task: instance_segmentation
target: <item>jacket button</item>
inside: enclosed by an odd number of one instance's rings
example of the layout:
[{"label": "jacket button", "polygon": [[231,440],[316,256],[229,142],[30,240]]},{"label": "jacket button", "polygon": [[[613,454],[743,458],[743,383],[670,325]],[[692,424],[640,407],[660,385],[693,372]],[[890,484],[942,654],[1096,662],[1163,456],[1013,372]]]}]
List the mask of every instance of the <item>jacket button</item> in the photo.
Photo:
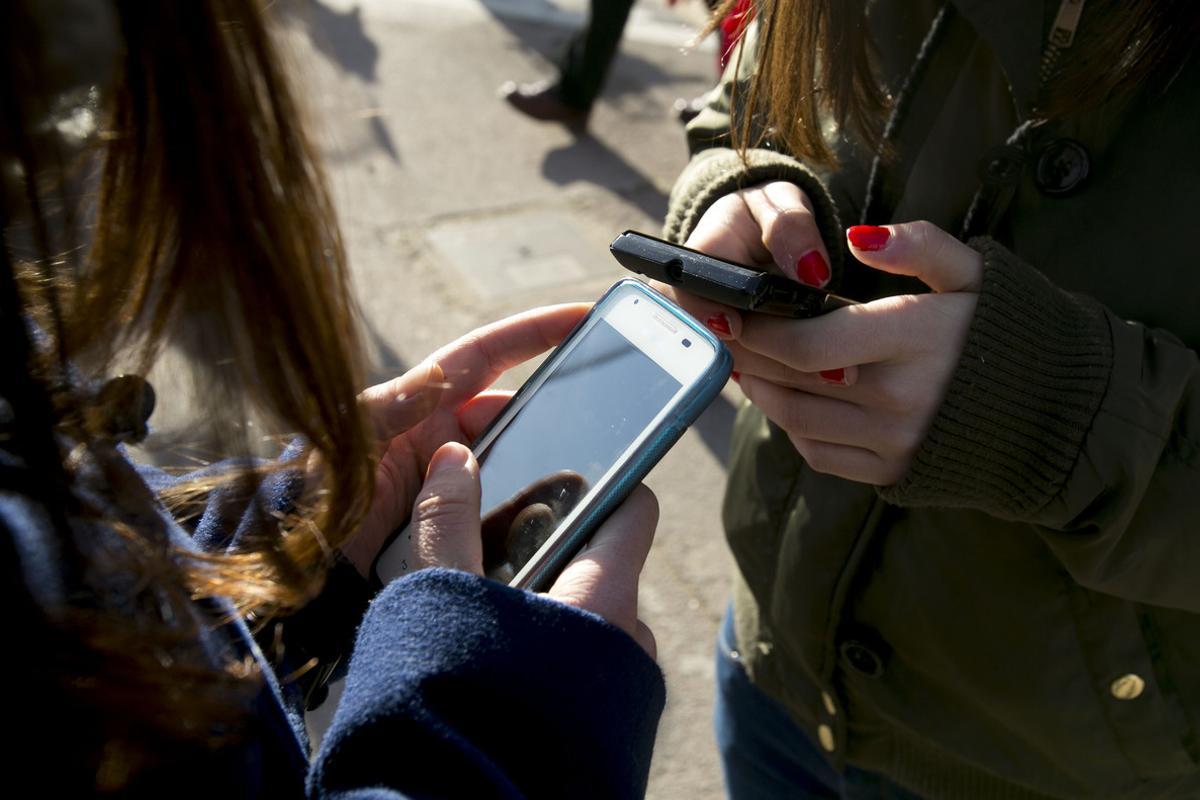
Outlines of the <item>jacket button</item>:
[{"label": "jacket button", "polygon": [[1110,686],[1110,690],[1113,697],[1119,700],[1133,700],[1140,696],[1143,692],[1145,688],[1145,682],[1143,678],[1136,674],[1131,673],[1120,677],[1114,680]]},{"label": "jacket button", "polygon": [[1090,158],[1086,149],[1078,141],[1064,138],[1052,142],[1044,148],[1038,158],[1035,173],[1035,182],[1044,193],[1052,195],[1064,195],[1078,188],[1088,177],[1090,170]]},{"label": "jacket button", "polygon": [[832,696],[827,692],[822,691],[821,696],[822,702],[827,713],[831,716],[836,716],[837,710]]},{"label": "jacket button", "polygon": [[883,673],[883,664],[878,654],[869,646],[858,640],[847,640],[841,644],[840,651],[842,656],[851,668],[863,675],[874,678],[880,677]]},{"label": "jacket button", "polygon": [[1025,155],[1021,148],[1013,145],[1004,145],[990,149],[978,163],[977,167],[979,180],[988,186],[1001,186],[1015,184],[1020,178],[1025,166]]},{"label": "jacket button", "polygon": [[834,752],[836,744],[832,730],[828,725],[822,724],[817,728],[818,739],[822,748],[828,752]]}]

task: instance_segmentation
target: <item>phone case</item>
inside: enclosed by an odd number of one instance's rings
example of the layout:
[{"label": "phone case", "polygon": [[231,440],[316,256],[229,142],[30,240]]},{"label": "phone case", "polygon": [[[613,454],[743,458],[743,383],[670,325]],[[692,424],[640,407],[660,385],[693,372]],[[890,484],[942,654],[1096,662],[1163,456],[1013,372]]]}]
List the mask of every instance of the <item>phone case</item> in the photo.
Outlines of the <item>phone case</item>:
[{"label": "phone case", "polygon": [[[682,401],[674,413],[660,422],[617,478],[590,499],[566,530],[557,538],[553,547],[538,555],[521,570],[510,585],[535,591],[544,591],[615,508],[625,499],[720,392],[732,370],[732,356],[724,344],[677,305],[650,287],[633,279],[624,279],[610,287],[593,308],[599,308],[607,298],[625,286],[633,286],[645,297],[671,313],[673,318],[696,336],[713,345],[718,355],[705,376]],[[551,354],[509,402],[519,401],[530,386],[536,386],[543,372],[549,368],[554,359]],[[594,314],[594,310],[582,319],[564,340],[569,342]],[[479,437],[473,448],[487,437],[490,428]]]},{"label": "phone case", "polygon": [[699,296],[739,309],[794,318],[808,318],[854,303],[854,301],[788,280],[780,276],[749,268],[634,231],[625,231],[610,244],[610,252],[625,268]]}]

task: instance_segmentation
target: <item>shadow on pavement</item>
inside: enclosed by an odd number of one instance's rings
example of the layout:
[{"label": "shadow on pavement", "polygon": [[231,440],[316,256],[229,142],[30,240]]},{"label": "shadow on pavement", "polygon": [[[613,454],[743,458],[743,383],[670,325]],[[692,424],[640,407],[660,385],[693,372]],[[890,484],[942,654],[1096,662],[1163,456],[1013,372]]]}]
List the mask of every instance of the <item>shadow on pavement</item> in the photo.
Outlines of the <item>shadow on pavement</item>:
[{"label": "shadow on pavement", "polygon": [[589,134],[583,134],[567,145],[549,151],[543,160],[542,175],[557,184],[564,185],[578,181],[585,181],[604,188],[633,205],[654,220],[665,219],[669,196],[656,188],[651,180],[626,161],[620,154]]},{"label": "shadow on pavement", "polygon": [[[284,0],[275,6],[286,23],[300,27],[318,52],[344,73],[355,76],[367,84],[376,84],[380,48],[366,33],[362,20],[361,9],[357,6],[347,12],[339,13],[322,4],[319,0]],[[364,122],[375,144],[395,162],[400,163],[400,154],[381,114],[369,110],[364,116]]]},{"label": "shadow on pavement", "polygon": [[368,83],[376,83],[379,48],[371,38],[366,35],[361,18],[361,9],[357,6],[347,12],[339,13],[327,7],[317,0],[286,0],[275,7],[283,15],[302,25],[313,45],[319,52],[346,72],[356,75]]},{"label": "shadow on pavement", "polygon": [[719,395],[691,427],[698,434],[705,445],[725,468],[728,468],[732,428],[738,409],[723,395]]},{"label": "shadow on pavement", "polygon": [[406,372],[409,367],[394,348],[386,341],[375,327],[364,317],[363,324],[363,329],[366,336],[368,351],[371,355],[371,359],[368,365],[367,385],[372,386],[392,379]]}]

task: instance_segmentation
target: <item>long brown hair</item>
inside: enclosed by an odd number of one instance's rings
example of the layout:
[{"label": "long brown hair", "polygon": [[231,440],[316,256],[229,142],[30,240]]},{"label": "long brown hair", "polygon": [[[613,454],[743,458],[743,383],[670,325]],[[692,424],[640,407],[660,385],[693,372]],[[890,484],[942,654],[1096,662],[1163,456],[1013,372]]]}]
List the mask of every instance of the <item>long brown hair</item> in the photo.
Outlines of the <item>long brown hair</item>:
[{"label": "long brown hair", "polygon": [[[833,166],[836,160],[822,127],[827,120],[849,130],[873,149],[879,146],[889,101],[874,71],[874,48],[868,28],[867,3],[841,0],[758,0],[759,33],[755,74],[748,87],[735,87],[734,101],[740,122],[733,134],[740,148],[757,146],[768,136],[784,144],[793,154],[817,166]],[[1046,87],[1039,114],[1045,118],[1068,117],[1139,89],[1144,90],[1148,79],[1178,68],[1200,33],[1200,12],[1186,0],[1089,0],[1072,53]],[[724,0],[715,9],[709,28],[733,8],[737,0]]]},{"label": "long brown hair", "polygon": [[[64,552],[88,562],[89,542],[80,525],[107,528],[105,562],[89,564],[96,597],[106,595],[105,579],[120,575],[131,596],[113,602],[145,612],[133,621],[95,607],[54,612],[63,646],[57,667],[76,702],[91,710],[106,762],[96,765],[99,783],[115,789],[167,739],[206,739],[258,679],[244,663],[232,663],[215,675],[196,646],[194,600],[229,599],[237,613],[264,617],[303,605],[317,590],[335,549],[356,529],[371,496],[374,473],[367,425],[355,399],[364,375],[344,253],[329,197],[257,0],[147,3],[113,0],[110,7],[115,59],[112,79],[90,90],[86,103],[99,121],[99,145],[79,161],[46,121],[62,108],[63,43],[54,41],[57,24],[34,3],[5,3],[0,14],[0,149],[5,183],[0,198],[0,276],[6,289],[6,359],[13,354],[21,397],[9,396],[33,445],[27,459],[58,477],[45,502],[53,509]],[[264,508],[251,538],[235,552],[200,554],[174,546],[152,522],[151,499],[133,490],[103,505],[74,491],[79,470],[120,460],[108,433],[92,421],[90,389],[117,365],[148,369],[169,342],[183,346],[197,371],[198,394],[227,456],[249,455],[253,447],[244,421],[253,415],[275,430],[299,433],[308,444],[292,462],[262,467],[245,458],[240,469],[174,488],[167,500],[186,514],[208,490],[233,483],[253,503],[258,483],[274,470],[322,464],[301,501],[284,515]],[[25,320],[36,322],[38,340],[22,341]],[[99,163],[98,180],[78,166]],[[89,248],[76,246],[91,231]]]}]

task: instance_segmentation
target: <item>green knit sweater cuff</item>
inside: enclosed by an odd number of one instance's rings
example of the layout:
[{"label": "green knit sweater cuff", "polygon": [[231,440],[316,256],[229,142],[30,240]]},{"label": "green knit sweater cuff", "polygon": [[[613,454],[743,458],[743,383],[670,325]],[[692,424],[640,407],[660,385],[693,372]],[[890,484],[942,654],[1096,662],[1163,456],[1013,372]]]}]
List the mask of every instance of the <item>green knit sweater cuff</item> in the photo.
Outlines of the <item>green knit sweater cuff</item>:
[{"label": "green knit sweater cuff", "polygon": [[817,176],[793,158],[773,150],[761,149],[747,150],[745,162],[737,151],[730,149],[712,149],[701,152],[694,157],[676,182],[671,194],[668,212],[664,226],[664,238],[680,244],[685,242],[705,212],[720,198],[735,191],[774,181],[786,181],[797,185],[809,197],[818,226],[830,257],[831,285],[836,286],[841,277],[846,255],[846,246],[838,213],[827,189]]},{"label": "green knit sweater cuff", "polygon": [[984,281],[964,350],[944,400],[909,471],[899,483],[879,490],[884,500],[900,506],[972,507],[1003,518],[1030,520],[1059,493],[1074,466],[1107,388],[1113,362],[1112,336],[1105,313],[1098,304],[1054,287],[1043,275],[990,238],[976,238],[969,243],[984,256]]}]

